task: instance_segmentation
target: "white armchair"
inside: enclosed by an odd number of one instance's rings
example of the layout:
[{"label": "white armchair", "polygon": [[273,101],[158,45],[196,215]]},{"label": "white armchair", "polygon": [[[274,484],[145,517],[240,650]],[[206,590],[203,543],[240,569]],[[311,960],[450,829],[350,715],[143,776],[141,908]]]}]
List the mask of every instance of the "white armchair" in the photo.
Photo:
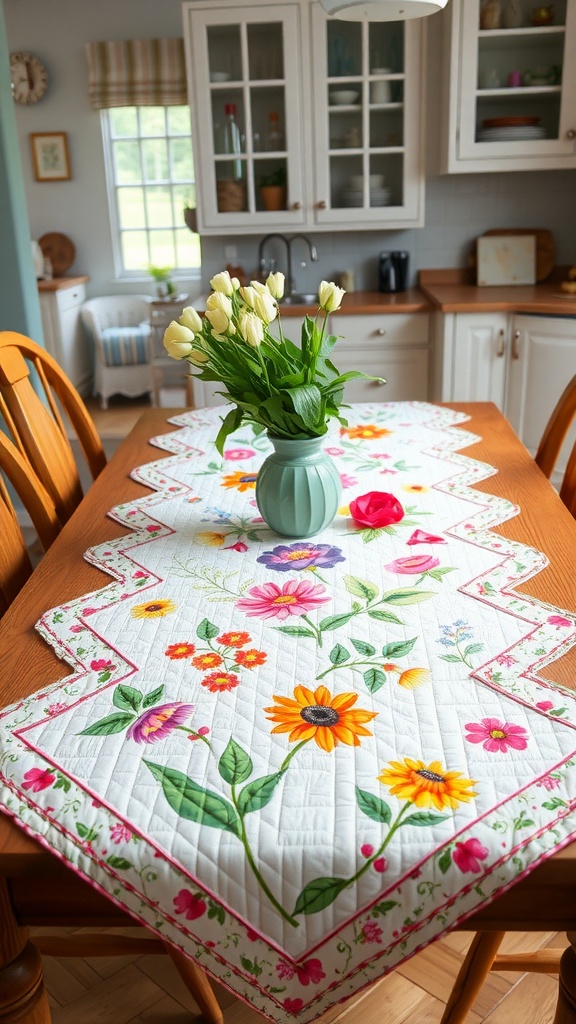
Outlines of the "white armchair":
[{"label": "white armchair", "polygon": [[107,409],[109,396],[118,393],[132,397],[153,391],[151,364],[150,298],[142,295],[117,295],[97,297],[86,301],[82,306],[81,313],[84,325],[94,342],[95,349],[94,394],[100,395],[102,409]]}]

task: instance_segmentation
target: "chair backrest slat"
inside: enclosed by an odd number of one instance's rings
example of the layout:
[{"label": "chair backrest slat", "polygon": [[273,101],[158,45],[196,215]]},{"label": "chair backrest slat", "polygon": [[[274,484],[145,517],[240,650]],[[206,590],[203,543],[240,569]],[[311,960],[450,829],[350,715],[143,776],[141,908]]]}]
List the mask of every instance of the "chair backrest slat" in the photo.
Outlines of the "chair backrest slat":
[{"label": "chair backrest slat", "polygon": [[[61,522],[66,521],[82,499],[83,494],[76,462],[59,407],[63,410],[77,437],[93,477],[97,476],[107,462],[101,442],[88,411],[77,391],[54,359],[43,349],[29,338],[14,332],[0,332],[0,407],[17,446],[25,455],[33,470],[52,498]],[[46,397],[46,405],[32,387],[28,362],[34,366]]]},{"label": "chair backrest slat", "polygon": [[[535,456],[535,461],[545,475],[550,478],[569,430],[576,417],[576,374],[568,384],[559,399],[549,419],[543,434]],[[572,514],[576,519],[576,443],[575,443],[565,471],[560,491],[560,497]]]}]

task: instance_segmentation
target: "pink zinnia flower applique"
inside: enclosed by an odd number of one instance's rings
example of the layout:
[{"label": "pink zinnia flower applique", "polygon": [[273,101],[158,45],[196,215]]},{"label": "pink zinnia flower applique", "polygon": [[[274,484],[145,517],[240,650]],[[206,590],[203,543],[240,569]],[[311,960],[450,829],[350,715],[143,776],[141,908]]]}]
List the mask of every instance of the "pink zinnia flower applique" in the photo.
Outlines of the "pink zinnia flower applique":
[{"label": "pink zinnia flower applique", "polygon": [[138,743],[154,743],[164,738],[175,728],[186,720],[195,710],[195,705],[179,703],[159,705],[144,712],[129,728],[127,732],[127,737],[134,740]]},{"label": "pink zinnia flower applique", "polygon": [[56,776],[49,771],[36,768],[32,768],[23,775],[24,780],[21,788],[29,790],[35,793],[51,786],[56,780]]},{"label": "pink zinnia flower applique", "polygon": [[524,727],[505,722],[504,723],[494,718],[486,718],[477,723],[469,723],[464,726],[469,734],[465,737],[468,742],[475,743],[482,743],[484,749],[490,752],[499,752],[506,753],[509,748],[516,750],[524,750],[527,746],[527,733]]},{"label": "pink zinnia flower applique", "polygon": [[290,980],[294,977],[295,971],[291,964],[290,964],[285,961],[279,961],[276,965],[276,973],[280,979],[286,979]]},{"label": "pink zinnia flower applique", "polygon": [[254,450],[246,448],[237,448],[233,449],[228,449],[224,451],[224,457],[226,460],[235,461],[252,458],[255,454]]},{"label": "pink zinnia flower applique", "polygon": [[362,940],[366,942],[371,942],[380,943],[383,932],[381,927],[374,921],[367,921],[362,928]]},{"label": "pink zinnia flower applique", "polygon": [[301,985],[317,984],[326,976],[320,960],[316,958],[312,958],[300,966],[296,966],[296,974]]},{"label": "pink zinnia flower applique", "polygon": [[118,823],[113,826],[110,826],[110,838],[113,843],[117,845],[130,842],[132,838],[133,834],[126,826],[120,823]]},{"label": "pink zinnia flower applique", "polygon": [[304,1004],[302,998],[297,998],[293,999],[288,997],[284,1000],[283,1005],[284,1009],[289,1013],[295,1015],[299,1013],[303,1007]]},{"label": "pink zinnia flower applique", "polygon": [[250,596],[243,597],[237,603],[236,607],[251,617],[276,618],[283,620],[291,616],[301,616],[325,603],[331,600],[323,585],[305,581],[290,580],[280,586],[272,582],[253,587],[248,592]]},{"label": "pink zinnia flower applique", "polygon": [[454,862],[462,872],[477,872],[481,870],[481,861],[488,857],[489,851],[478,839],[471,838],[463,842],[457,842],[452,854]]}]

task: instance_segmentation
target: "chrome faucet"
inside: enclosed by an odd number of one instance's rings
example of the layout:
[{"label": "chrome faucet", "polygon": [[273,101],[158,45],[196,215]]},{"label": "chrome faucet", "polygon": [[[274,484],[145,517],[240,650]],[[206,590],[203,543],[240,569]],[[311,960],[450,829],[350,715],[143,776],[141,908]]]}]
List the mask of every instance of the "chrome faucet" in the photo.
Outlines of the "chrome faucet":
[{"label": "chrome faucet", "polygon": [[278,233],[271,233],[263,237],[259,245],[258,256],[260,272],[263,277],[267,268],[267,262],[264,256],[264,252],[267,242],[273,239],[278,239],[283,242],[286,247],[286,283],[285,296],[289,297],[293,293],[295,284],[292,266],[292,245],[298,239],[303,240],[308,247],[311,261],[318,261],[318,255],[315,245],[303,234],[299,234],[292,236],[289,240],[285,235]]}]

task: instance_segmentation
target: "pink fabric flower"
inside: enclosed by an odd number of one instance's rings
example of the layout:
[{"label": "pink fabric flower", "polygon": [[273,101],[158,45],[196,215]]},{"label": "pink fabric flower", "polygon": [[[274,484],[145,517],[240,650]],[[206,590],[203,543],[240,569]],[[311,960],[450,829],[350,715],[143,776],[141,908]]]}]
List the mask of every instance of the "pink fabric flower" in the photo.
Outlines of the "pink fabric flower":
[{"label": "pink fabric flower", "polygon": [[428,555],[417,555],[399,558],[384,566],[386,569],[397,574],[416,575],[424,573],[436,567],[440,564],[439,559]]},{"label": "pink fabric flower", "polygon": [[489,851],[478,839],[471,838],[463,842],[457,842],[452,854],[454,862],[459,869],[463,872],[477,872],[481,870],[481,861],[488,857]]},{"label": "pink fabric flower", "polygon": [[248,545],[240,540],[235,543],[231,545],[225,547],[221,550],[234,550],[238,552],[243,553],[248,550]]},{"label": "pink fabric flower", "polygon": [[285,961],[279,961],[276,965],[276,972],[279,978],[283,980],[285,979],[289,980],[293,978],[295,973],[293,966]]},{"label": "pink fabric flower", "polygon": [[374,870],[378,873],[383,873],[387,870],[388,866],[388,862],[387,862],[386,858],[382,857],[375,860],[373,865]]},{"label": "pink fabric flower", "polygon": [[100,659],[96,660],[92,660],[90,663],[90,669],[97,672],[107,670],[114,668],[113,664],[110,660],[106,659]]},{"label": "pink fabric flower", "polygon": [[381,927],[374,921],[367,921],[362,928],[362,935],[363,941],[370,942],[380,943],[383,932]]},{"label": "pink fabric flower", "polygon": [[420,529],[415,529],[407,541],[407,545],[414,545],[422,543],[428,543],[432,544],[441,543],[446,543],[446,541],[443,537],[429,533]]},{"label": "pink fabric flower", "polygon": [[401,521],[404,516],[404,510],[401,504],[395,496],[387,492],[371,491],[353,500],[350,504],[350,512],[354,520],[362,526],[377,529]]},{"label": "pink fabric flower", "polygon": [[58,714],[66,709],[66,705],[59,703],[55,703],[50,705],[49,705],[47,709],[47,713],[51,716]]},{"label": "pink fabric flower", "polygon": [[179,914],[184,914],[187,920],[195,920],[202,916],[206,911],[207,907],[205,902],[199,897],[194,895],[186,889],[181,889],[173,901],[175,912]]},{"label": "pink fabric flower", "polygon": [[465,738],[469,743],[482,743],[484,749],[490,752],[499,752],[506,753],[509,748],[516,750],[524,750],[527,746],[527,733],[524,727],[501,721],[495,718],[484,718],[478,723],[469,723],[464,726],[468,732]]},{"label": "pink fabric flower", "polygon": [[32,768],[23,775],[24,780],[21,788],[29,790],[35,793],[51,786],[56,780],[56,776],[49,771],[36,768]]},{"label": "pink fabric flower", "polygon": [[563,616],[557,615],[551,615],[546,620],[549,624],[554,625],[561,627],[568,627],[572,625],[571,620]]},{"label": "pink fabric flower", "polygon": [[339,456],[344,454],[344,449],[340,447],[333,446],[331,447],[326,447],[324,450],[326,453],[332,456]]},{"label": "pink fabric flower", "polygon": [[357,478],[345,473],[341,473],[340,478],[341,484],[344,489],[352,487],[357,484]]},{"label": "pink fabric flower", "polygon": [[110,827],[110,838],[113,843],[117,845],[130,842],[132,838],[133,834],[126,826],[120,823],[118,823]]},{"label": "pink fabric flower", "polygon": [[235,461],[252,458],[255,454],[254,450],[246,448],[236,448],[232,449],[228,449],[224,451],[224,457],[226,460]]},{"label": "pink fabric flower", "polygon": [[154,743],[164,738],[171,731],[186,720],[195,710],[195,705],[180,703],[171,703],[156,706],[144,712],[129,728],[126,736],[138,743]]},{"label": "pink fabric flower", "polygon": [[374,852],[374,847],[370,844],[365,844],[361,846],[361,853],[366,859],[372,856]]},{"label": "pink fabric flower", "polygon": [[284,1009],[289,1013],[295,1015],[299,1013],[303,1007],[304,1004],[302,998],[295,998],[295,999],[287,997],[284,1001],[283,1004]]},{"label": "pink fabric flower", "polygon": [[296,973],[300,984],[305,986],[310,983],[317,984],[326,976],[320,960],[316,958],[312,958],[304,963],[300,966],[296,966]]},{"label": "pink fabric flower", "polygon": [[559,788],[560,784],[560,780],[550,775],[547,775],[542,777],[536,784],[537,787],[542,787],[549,791]]},{"label": "pink fabric flower", "polygon": [[549,701],[542,701],[537,703],[536,706],[538,709],[545,712],[551,710],[554,706],[553,702],[548,700]]},{"label": "pink fabric flower", "polygon": [[276,618],[282,621],[291,616],[300,616],[331,600],[323,585],[305,581],[290,580],[280,586],[272,582],[253,587],[249,591],[249,595],[240,599],[236,606],[239,610],[244,611],[249,617]]}]

